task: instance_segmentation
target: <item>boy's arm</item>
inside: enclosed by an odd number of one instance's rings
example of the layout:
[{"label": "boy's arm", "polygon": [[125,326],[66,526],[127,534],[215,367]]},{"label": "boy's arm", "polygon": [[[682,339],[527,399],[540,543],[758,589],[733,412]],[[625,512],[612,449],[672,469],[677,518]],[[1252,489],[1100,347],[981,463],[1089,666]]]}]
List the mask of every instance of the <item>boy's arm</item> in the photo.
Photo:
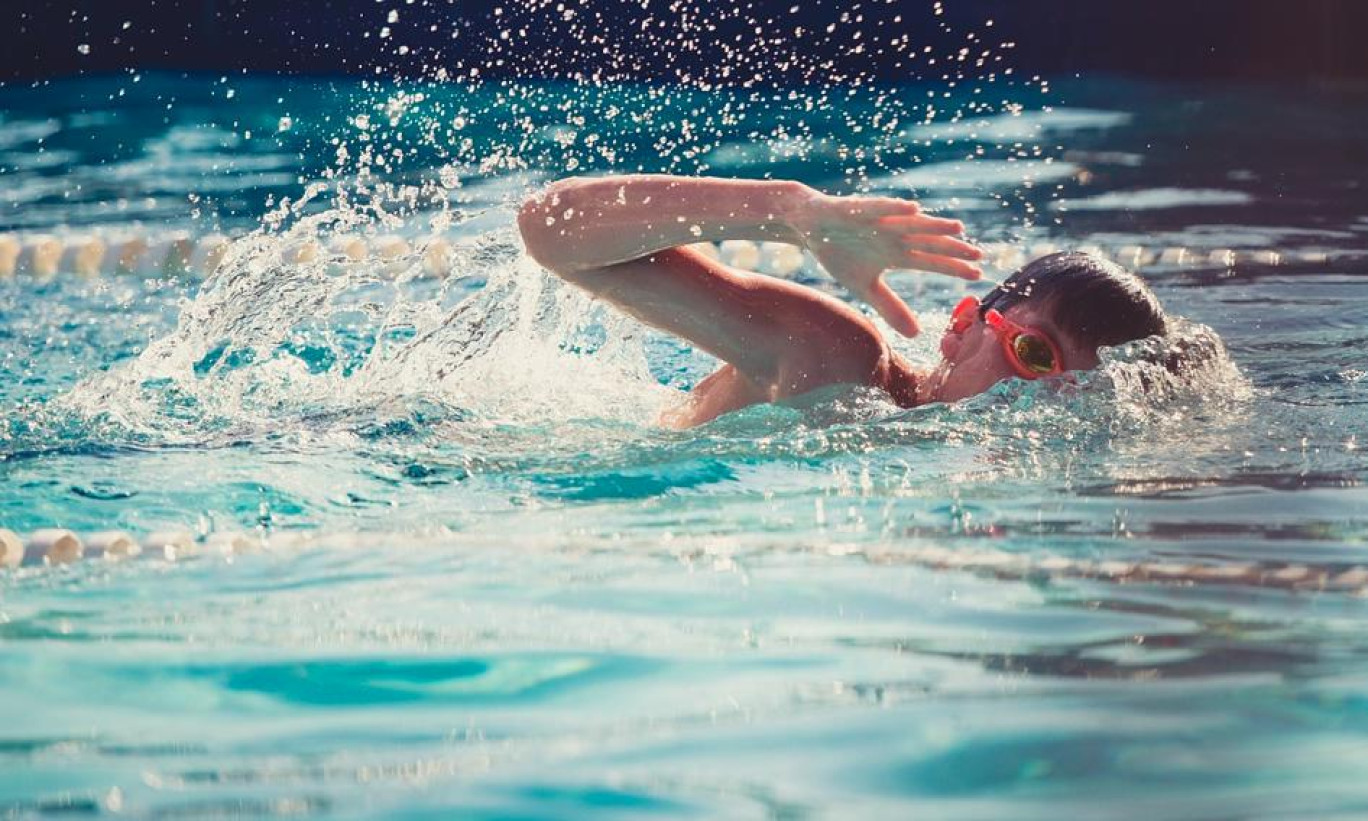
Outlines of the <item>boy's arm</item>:
[{"label": "boy's arm", "polygon": [[732,239],[768,240],[802,245],[803,239],[794,219],[817,192],[794,181],[737,180],[642,174],[593,178],[568,178],[555,182],[525,203],[518,220],[531,254],[559,272],[570,273],[640,258],[655,251],[699,242]]},{"label": "boy's arm", "polygon": [[530,254],[552,272],[607,300],[646,323],[686,339],[735,366],[752,379],[790,393],[833,382],[863,381],[884,353],[883,343],[873,325],[845,303],[804,286],[734,269],[680,245],[727,239],[773,240],[806,245],[829,272],[878,309],[900,332],[917,333],[915,316],[881,279],[890,268],[917,268],[977,279],[978,269],[966,261],[980,257],[976,248],[950,236],[964,230],[958,222],[925,216],[914,202],[887,198],[827,198],[799,183],[637,175],[560,181],[523,205],[518,221]]}]

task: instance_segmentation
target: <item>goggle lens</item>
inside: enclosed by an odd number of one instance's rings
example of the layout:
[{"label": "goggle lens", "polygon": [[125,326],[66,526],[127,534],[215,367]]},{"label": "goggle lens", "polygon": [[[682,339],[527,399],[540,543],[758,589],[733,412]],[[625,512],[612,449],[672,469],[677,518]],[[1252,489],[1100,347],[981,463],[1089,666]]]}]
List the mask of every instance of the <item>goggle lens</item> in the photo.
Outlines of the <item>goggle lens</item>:
[{"label": "goggle lens", "polygon": [[1042,375],[1051,373],[1056,370],[1056,363],[1054,354],[1050,346],[1038,336],[1030,333],[1020,333],[1012,341],[1012,349],[1020,363],[1031,372]]},{"label": "goggle lens", "polygon": [[1055,346],[1048,338],[1029,328],[1009,321],[998,310],[990,309],[985,312],[985,321],[1001,340],[1006,355],[1014,361],[1014,368],[1022,378],[1033,379],[1042,376],[1060,373],[1062,369]]}]

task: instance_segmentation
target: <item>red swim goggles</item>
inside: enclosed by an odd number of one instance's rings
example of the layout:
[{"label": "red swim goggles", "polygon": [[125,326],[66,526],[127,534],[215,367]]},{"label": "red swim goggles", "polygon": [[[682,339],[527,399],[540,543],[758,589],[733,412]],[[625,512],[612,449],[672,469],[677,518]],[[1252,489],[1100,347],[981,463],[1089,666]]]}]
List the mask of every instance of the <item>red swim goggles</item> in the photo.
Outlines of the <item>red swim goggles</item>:
[{"label": "red swim goggles", "polygon": [[[1012,322],[996,309],[988,309],[983,315],[984,321],[999,339],[1006,358],[1019,377],[1030,380],[1063,374],[1063,358],[1057,344],[1046,334],[1038,330]],[[981,310],[981,302],[976,296],[966,296],[953,310],[948,331],[960,335],[973,325],[975,317]]]}]

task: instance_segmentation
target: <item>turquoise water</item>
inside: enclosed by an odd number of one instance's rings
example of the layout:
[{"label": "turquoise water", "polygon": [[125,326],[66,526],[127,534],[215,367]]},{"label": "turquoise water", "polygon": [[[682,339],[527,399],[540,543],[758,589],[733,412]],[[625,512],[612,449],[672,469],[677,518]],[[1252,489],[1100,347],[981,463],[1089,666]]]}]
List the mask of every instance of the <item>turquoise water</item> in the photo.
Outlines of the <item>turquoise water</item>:
[{"label": "turquoise water", "polygon": [[[718,97],[620,88],[592,100],[570,86],[398,89],[385,84],[140,76],[0,90],[0,229],[18,231],[251,231],[276,212],[214,279],[0,280],[0,527],[246,532],[253,548],[232,554],[24,568],[0,576],[0,804],[4,815],[515,817],[1351,818],[1368,812],[1368,643],[1361,591],[1299,589],[1257,577],[1291,565],[1330,575],[1368,564],[1364,339],[1367,103],[1362,92],[1083,80],[1016,92],[1026,113],[874,129],[872,97],[807,109],[801,97],[746,98],[744,120],[715,120],[691,157],[657,144],[661,126],[725,106]],[[876,396],[835,389],[786,406],[754,408],[688,433],[655,429],[654,414],[711,366],[703,356],[651,335],[548,281],[523,257],[509,226],[517,193],[548,175],[613,168],[797,177],[830,190],[908,191],[966,221],[978,239],[1024,246],[1185,249],[1143,269],[1166,306],[1221,336],[1230,359],[1146,397],[1133,350],[1068,391],[1012,383],[957,406],[900,411]],[[435,224],[459,242],[446,279],[382,276],[375,263],[281,264],[278,251],[303,236],[341,230],[423,236]],[[1259,570],[1242,584],[1079,571],[1103,563]],[[955,303],[961,283],[906,277],[895,281],[931,318]],[[389,183],[376,199],[296,201],[315,180],[355,193]],[[907,344],[910,356],[930,358],[929,339]],[[851,149],[874,158],[852,173]]]}]

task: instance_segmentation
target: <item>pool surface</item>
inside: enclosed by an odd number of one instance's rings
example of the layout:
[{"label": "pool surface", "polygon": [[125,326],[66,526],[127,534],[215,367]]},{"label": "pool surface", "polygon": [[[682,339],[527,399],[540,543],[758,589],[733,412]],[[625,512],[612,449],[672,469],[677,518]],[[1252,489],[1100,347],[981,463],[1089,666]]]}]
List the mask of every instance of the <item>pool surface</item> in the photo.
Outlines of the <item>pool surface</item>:
[{"label": "pool surface", "polygon": [[[963,115],[889,124],[879,100],[926,99],[922,85],[830,99],[618,88],[586,99],[567,84],[417,85],[143,74],[0,89],[0,232],[240,236],[215,277],[141,275],[0,280],[0,528],[191,532],[196,555],[0,570],[0,816],[125,814],[137,817],[806,817],[1290,819],[1368,816],[1368,577],[1368,404],[1368,93],[1346,89],[1160,84],[1100,77],[1013,88],[1017,108],[973,109],[968,86],[940,107]],[[1227,351],[1191,381],[1143,385],[1143,351],[1124,349],[1074,387],[1008,384],[956,406],[900,410],[873,394],[837,389],[675,433],[653,426],[655,415],[713,363],[564,289],[523,256],[511,223],[520,192],[555,175],[612,169],[798,178],[831,191],[872,190],[921,197],[1003,254],[1092,246],[1139,268],[1169,310],[1217,333]],[[419,251],[387,260],[282,262],[303,241],[342,235],[400,237]],[[924,361],[963,282],[908,274],[893,281],[923,311],[928,338],[899,344]],[[433,277],[420,252],[438,232],[451,243]],[[829,288],[810,265],[796,277]]]}]

